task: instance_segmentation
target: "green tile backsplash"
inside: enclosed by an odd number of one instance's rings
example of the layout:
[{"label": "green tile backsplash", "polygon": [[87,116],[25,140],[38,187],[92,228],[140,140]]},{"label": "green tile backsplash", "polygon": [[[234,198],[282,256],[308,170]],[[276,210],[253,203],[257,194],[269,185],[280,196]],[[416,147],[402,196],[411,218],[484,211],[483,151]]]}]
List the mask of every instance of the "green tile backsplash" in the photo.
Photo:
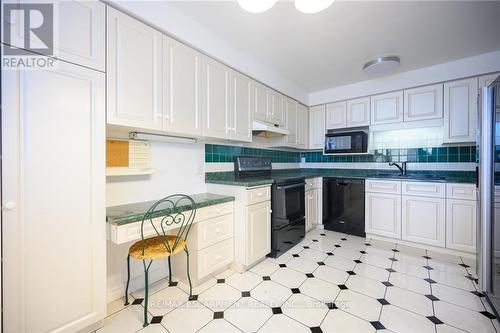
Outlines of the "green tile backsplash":
[{"label": "green tile backsplash", "polygon": [[205,162],[209,163],[226,162],[233,162],[234,157],[242,155],[249,156],[257,156],[270,157],[273,163],[299,163],[301,158],[305,158],[306,163],[320,162],[321,163],[338,163],[380,162],[384,163],[391,162],[401,162],[405,161],[410,162],[429,163],[442,162],[446,163],[469,162],[476,162],[476,146],[447,147],[414,148],[408,149],[383,149],[375,150],[372,154],[362,155],[323,155],[322,151],[298,152],[243,147],[209,144],[205,144]]}]

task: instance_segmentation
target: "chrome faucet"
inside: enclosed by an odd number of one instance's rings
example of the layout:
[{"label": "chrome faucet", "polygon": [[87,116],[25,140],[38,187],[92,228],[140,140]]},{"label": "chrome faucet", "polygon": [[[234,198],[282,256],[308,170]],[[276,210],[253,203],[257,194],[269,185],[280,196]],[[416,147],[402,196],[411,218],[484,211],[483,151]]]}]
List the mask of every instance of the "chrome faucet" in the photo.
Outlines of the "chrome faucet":
[{"label": "chrome faucet", "polygon": [[400,171],[401,172],[401,176],[406,176],[407,174],[407,162],[402,162],[400,167],[399,163],[391,162],[390,161],[389,166],[396,166]]}]

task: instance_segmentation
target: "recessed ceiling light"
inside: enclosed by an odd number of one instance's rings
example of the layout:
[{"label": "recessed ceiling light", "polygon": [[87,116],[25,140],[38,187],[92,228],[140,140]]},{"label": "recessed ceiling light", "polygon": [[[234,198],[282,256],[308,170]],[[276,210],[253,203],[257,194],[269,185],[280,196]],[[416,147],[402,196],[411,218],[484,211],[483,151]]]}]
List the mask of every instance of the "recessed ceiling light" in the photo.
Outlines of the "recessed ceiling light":
[{"label": "recessed ceiling light", "polygon": [[392,70],[398,66],[400,62],[400,58],[397,56],[382,56],[374,59],[366,63],[363,67],[364,71],[369,74],[373,74],[377,75],[384,74]]},{"label": "recessed ceiling light", "polygon": [[277,0],[238,0],[238,4],[245,10],[252,13],[260,13],[268,10],[273,7]]},{"label": "recessed ceiling light", "polygon": [[310,14],[319,12],[327,8],[333,4],[335,0],[295,0],[295,5],[296,9],[303,13]]}]

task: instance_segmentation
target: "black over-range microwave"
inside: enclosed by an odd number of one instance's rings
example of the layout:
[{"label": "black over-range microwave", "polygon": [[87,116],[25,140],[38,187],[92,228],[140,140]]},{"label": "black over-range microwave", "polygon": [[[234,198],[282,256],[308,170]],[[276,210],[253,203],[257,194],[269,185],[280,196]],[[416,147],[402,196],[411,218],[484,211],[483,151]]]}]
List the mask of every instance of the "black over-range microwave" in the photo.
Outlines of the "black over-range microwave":
[{"label": "black over-range microwave", "polygon": [[338,132],[329,131],[325,135],[324,154],[330,154],[361,153],[367,153],[368,145],[368,133],[364,131],[360,131]]}]

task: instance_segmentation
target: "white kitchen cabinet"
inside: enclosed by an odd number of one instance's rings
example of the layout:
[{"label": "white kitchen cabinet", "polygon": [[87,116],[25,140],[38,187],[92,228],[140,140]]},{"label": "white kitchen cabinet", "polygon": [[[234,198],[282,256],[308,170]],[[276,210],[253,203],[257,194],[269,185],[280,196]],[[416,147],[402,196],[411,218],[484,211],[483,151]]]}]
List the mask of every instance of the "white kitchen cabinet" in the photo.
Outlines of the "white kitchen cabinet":
[{"label": "white kitchen cabinet", "polygon": [[467,200],[447,199],[446,202],[446,247],[452,249],[463,251],[471,253],[476,253],[476,201]]},{"label": "white kitchen cabinet", "polygon": [[297,108],[297,148],[302,149],[307,149],[308,147],[308,112],[307,108],[303,105],[298,103]]},{"label": "white kitchen cabinet", "polygon": [[398,239],[401,239],[401,195],[388,194],[382,193],[373,193],[367,192],[365,195],[365,229],[366,233],[387,237]]},{"label": "white kitchen cabinet", "polygon": [[309,141],[308,143],[309,149],[323,149],[324,145],[325,131],[326,133],[325,126],[325,105],[320,105],[309,108]]},{"label": "white kitchen cabinet", "polygon": [[162,124],[162,34],[158,31],[143,23],[108,6],[107,12],[107,123],[110,124],[156,130],[161,130]]},{"label": "white kitchen cabinet", "polygon": [[370,97],[365,97],[346,101],[347,102],[346,127],[350,127],[369,126],[370,124]]},{"label": "white kitchen cabinet", "polygon": [[394,92],[371,96],[371,115],[370,124],[373,125],[393,123],[398,123],[403,121],[403,90]]},{"label": "white kitchen cabinet", "polygon": [[163,34],[163,130],[172,133],[188,135],[202,135],[201,86],[201,71],[202,55],[195,50]]},{"label": "white kitchen cabinet", "polygon": [[285,106],[286,114],[286,124],[285,128],[289,131],[289,134],[285,136],[285,145],[292,147],[296,147],[297,143],[297,102],[287,97],[284,102]]},{"label": "white kitchen cabinet", "polygon": [[472,78],[448,82],[444,83],[444,143],[451,143],[475,142],[476,127],[477,121],[477,106],[478,84],[478,78]]},{"label": "white kitchen cabinet", "polygon": [[269,108],[268,121],[276,125],[283,126],[285,123],[285,112],[286,114],[285,105],[285,100],[288,99],[276,91],[269,89],[268,99],[269,98],[268,104]]},{"label": "white kitchen cabinet", "polygon": [[252,111],[252,119],[268,122],[270,116],[269,105],[268,106],[269,97],[268,97],[270,89],[263,85],[255,81],[252,81],[252,96],[253,100]]},{"label": "white kitchen cabinet", "polygon": [[251,264],[266,256],[271,250],[271,246],[270,237],[263,237],[263,235],[267,235],[271,228],[271,219],[270,212],[271,206],[270,201],[265,201],[260,203],[254,204],[246,207],[246,259],[247,264]]},{"label": "white kitchen cabinet", "polygon": [[310,189],[305,192],[305,231],[307,232],[313,229],[319,223],[318,218],[318,190],[314,189]]},{"label": "white kitchen cabinet", "polygon": [[105,73],[65,62],[60,60],[53,70],[2,70],[2,209],[3,327],[4,332],[62,332],[93,331],[100,328],[92,325],[104,319],[106,312],[106,274],[105,177]]},{"label": "white kitchen cabinet", "polygon": [[347,102],[345,101],[338,102],[332,103],[326,105],[326,129],[334,129],[345,128],[347,125]]},{"label": "white kitchen cabinet", "polygon": [[251,87],[252,81],[247,77],[235,71],[231,71],[230,100],[230,104],[227,121],[228,125],[228,133],[229,139],[240,141],[252,142],[251,119],[251,112],[252,104]]},{"label": "white kitchen cabinet", "polygon": [[490,84],[497,78],[500,76],[500,72],[496,73],[479,76],[479,88],[481,88]]},{"label": "white kitchen cabinet", "polygon": [[445,247],[445,230],[446,226],[445,217],[446,210],[445,199],[439,198],[432,198],[408,196],[402,195],[402,232],[401,239],[423,244],[440,247]]},{"label": "white kitchen cabinet", "polygon": [[231,71],[228,67],[208,57],[203,56],[202,61],[202,134],[207,137],[224,139],[228,137],[228,132],[227,116],[229,112],[229,90]]},{"label": "white kitchen cabinet", "polygon": [[[61,1],[49,0],[42,2],[54,4],[54,12],[57,13],[57,22],[59,29],[54,30],[58,35],[53,37],[53,45],[47,45],[53,47],[53,54],[48,56],[53,56],[59,59],[105,72],[105,26],[106,18],[105,12],[106,8],[105,4],[99,1]],[[13,11],[11,26],[11,40],[10,45],[23,49],[25,48],[23,20],[21,15],[23,11]],[[34,33],[29,33],[30,48],[46,48],[46,45]],[[7,42],[3,38],[2,42]]]},{"label": "white kitchen cabinet", "polygon": [[434,119],[438,119],[443,117],[443,84],[437,84],[435,85],[431,85],[404,90],[404,122]]}]

